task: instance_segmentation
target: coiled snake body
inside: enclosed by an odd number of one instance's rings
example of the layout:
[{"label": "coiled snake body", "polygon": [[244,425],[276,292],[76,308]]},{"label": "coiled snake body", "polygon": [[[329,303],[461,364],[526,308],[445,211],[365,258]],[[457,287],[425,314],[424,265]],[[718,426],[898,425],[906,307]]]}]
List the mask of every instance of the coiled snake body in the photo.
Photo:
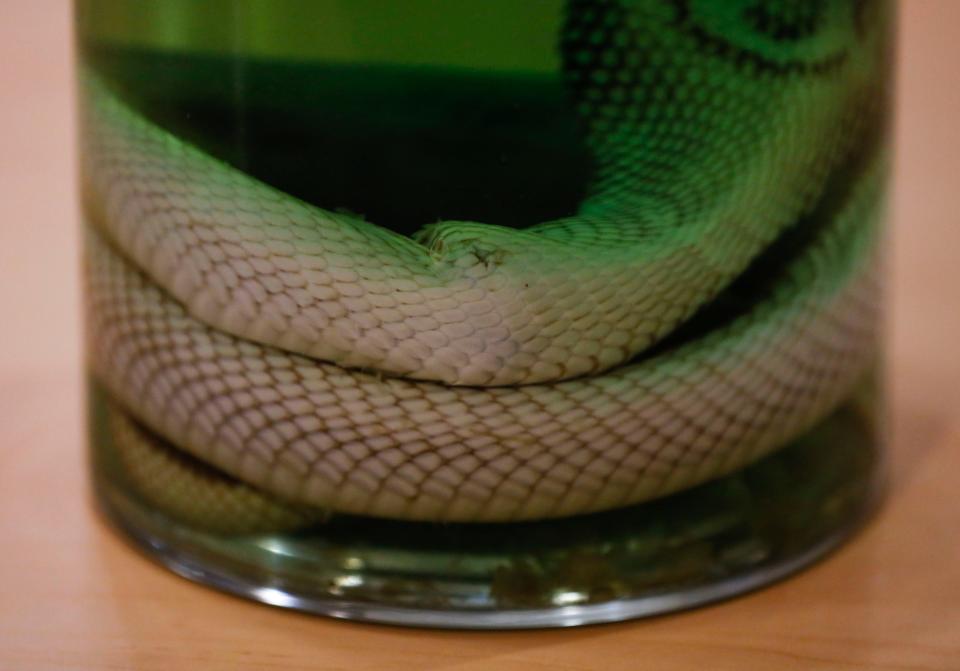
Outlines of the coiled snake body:
[{"label": "coiled snake body", "polygon": [[[138,114],[93,73],[84,77],[83,189],[87,226],[88,342],[95,375],[135,419],[170,442],[243,483],[235,486],[252,508],[280,507],[269,524],[302,524],[301,507],[418,520],[505,521],[577,514],[635,503],[726,474],[778,448],[821,419],[848,395],[875,357],[877,217],[884,169],[882,150],[885,9],[883,3],[856,1],[571,0],[561,39],[563,74],[596,164],[594,185],[575,216],[518,230],[470,222],[433,223],[411,240],[358,218],[300,202],[199,151]],[[736,283],[764,277],[758,299],[692,337],[682,335]],[[129,459],[142,464],[152,437],[117,419]],[[143,487],[157,489],[157,472],[141,469]]]}]

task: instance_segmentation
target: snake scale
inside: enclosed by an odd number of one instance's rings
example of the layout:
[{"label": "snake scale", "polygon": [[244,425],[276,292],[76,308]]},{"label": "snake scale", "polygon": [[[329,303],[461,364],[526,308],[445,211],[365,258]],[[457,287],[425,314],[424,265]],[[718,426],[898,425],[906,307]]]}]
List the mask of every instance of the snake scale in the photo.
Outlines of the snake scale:
[{"label": "snake scale", "polygon": [[[82,77],[82,185],[85,214],[88,348],[94,374],[126,414],[113,420],[116,447],[143,495],[188,519],[198,500],[226,501],[223,513],[196,513],[197,524],[236,531],[305,525],[323,510],[409,520],[508,521],[582,514],[645,501],[727,474],[782,446],[826,416],[845,399],[876,358],[878,222],[882,198],[886,4],[862,0],[569,0],[559,41],[562,76],[595,163],[592,184],[576,215],[519,229],[456,220],[430,224],[410,239],[359,217],[299,201],[200,151],[143,116],[92,71]],[[737,286],[753,290],[754,300],[696,329]],[[161,442],[170,443],[208,466],[187,466]]]}]

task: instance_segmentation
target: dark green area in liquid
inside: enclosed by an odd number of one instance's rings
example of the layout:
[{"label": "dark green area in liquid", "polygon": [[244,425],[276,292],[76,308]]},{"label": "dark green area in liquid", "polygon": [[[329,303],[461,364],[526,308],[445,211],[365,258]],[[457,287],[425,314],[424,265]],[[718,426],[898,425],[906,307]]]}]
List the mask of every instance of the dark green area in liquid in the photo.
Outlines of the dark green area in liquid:
[{"label": "dark green area in liquid", "polygon": [[385,227],[407,234],[437,220],[467,220],[521,227],[573,214],[584,196],[590,172],[589,159],[559,77],[381,65],[348,65],[283,62],[86,47],[84,55],[143,114],[196,146],[283,191],[329,210],[345,209]]}]

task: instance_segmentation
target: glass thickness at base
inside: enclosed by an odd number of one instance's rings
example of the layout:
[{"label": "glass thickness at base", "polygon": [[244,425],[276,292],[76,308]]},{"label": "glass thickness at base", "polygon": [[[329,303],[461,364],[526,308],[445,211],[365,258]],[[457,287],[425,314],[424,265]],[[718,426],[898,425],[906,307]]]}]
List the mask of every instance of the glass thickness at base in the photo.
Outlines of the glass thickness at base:
[{"label": "glass thickness at base", "polygon": [[488,524],[416,523],[337,515],[298,532],[228,536],[187,527],[145,503],[125,478],[102,420],[106,398],[96,388],[91,395],[92,462],[99,505],[111,522],[151,558],[190,580],[264,603],[336,617],[400,625],[480,629],[559,627],[616,621],[671,612],[729,598],[786,577],[829,553],[857,530],[877,503],[880,477],[880,449],[869,394],[860,394],[799,440],[742,471],[665,499],[607,512],[539,522]]}]

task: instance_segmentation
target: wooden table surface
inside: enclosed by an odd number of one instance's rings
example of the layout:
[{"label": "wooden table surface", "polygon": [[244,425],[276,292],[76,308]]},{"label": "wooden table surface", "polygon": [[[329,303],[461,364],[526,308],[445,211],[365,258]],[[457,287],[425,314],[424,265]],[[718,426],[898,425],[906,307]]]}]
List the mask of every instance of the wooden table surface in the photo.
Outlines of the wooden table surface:
[{"label": "wooden table surface", "polygon": [[121,542],[92,512],[86,485],[81,405],[70,76],[69,19],[64,0],[5,2],[0,39],[0,421],[0,669],[583,669],[630,670],[960,669],[960,356],[960,111],[959,0],[904,0],[892,269],[891,367],[892,391],[892,488],[884,509],[866,531],[833,557],[794,579],[722,605],[653,620],[564,631],[487,633],[427,632],[332,621],[248,603],[189,583],[155,566]]}]

